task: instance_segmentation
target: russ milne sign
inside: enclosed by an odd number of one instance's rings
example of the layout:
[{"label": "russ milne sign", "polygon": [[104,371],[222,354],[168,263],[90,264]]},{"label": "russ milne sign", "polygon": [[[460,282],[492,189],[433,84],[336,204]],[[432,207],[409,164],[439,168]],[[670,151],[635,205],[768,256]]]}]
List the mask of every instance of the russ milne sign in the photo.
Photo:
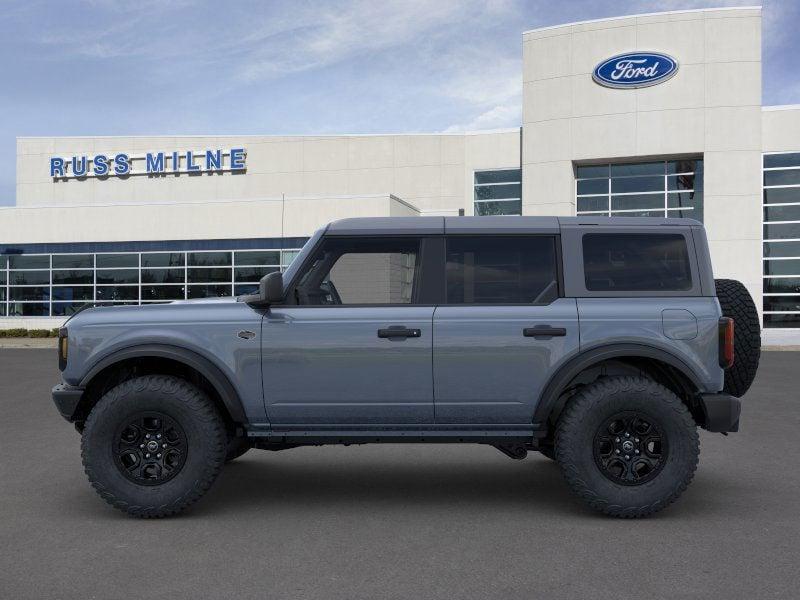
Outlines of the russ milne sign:
[{"label": "russ milne sign", "polygon": [[613,88],[639,88],[659,84],[675,75],[678,69],[678,62],[673,58],[665,54],[652,52],[632,52],[614,56],[597,65],[594,70],[593,75],[594,81],[603,86]]},{"label": "russ milne sign", "polygon": [[233,148],[229,150],[209,149],[198,152],[192,151],[154,152],[138,155],[130,155],[126,153],[117,153],[112,155],[98,154],[92,156],[50,157],[50,176],[55,179],[85,178],[94,177],[122,177],[132,175],[150,175],[191,173],[240,172],[246,170],[246,150],[242,148]]}]

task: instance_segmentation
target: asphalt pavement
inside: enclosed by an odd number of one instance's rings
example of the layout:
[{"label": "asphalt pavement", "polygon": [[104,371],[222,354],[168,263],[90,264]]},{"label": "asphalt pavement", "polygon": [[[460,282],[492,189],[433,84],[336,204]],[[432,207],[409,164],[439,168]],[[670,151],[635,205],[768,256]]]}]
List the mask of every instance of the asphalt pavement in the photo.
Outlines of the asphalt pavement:
[{"label": "asphalt pavement", "polygon": [[57,414],[48,392],[59,379],[54,350],[2,349],[0,361],[0,598],[93,598],[180,599],[184,598],[461,599],[572,598],[580,599],[739,598],[800,598],[800,396],[796,379],[800,374],[800,352],[765,352],[756,384],[744,399],[742,431],[728,437],[702,432],[700,465],[692,485],[679,501],[654,517],[634,522],[595,515],[571,496],[555,464],[537,454],[515,462],[490,447],[474,445],[378,445],[295,449],[277,453],[252,451],[225,468],[210,493],[186,514],[166,520],[135,520],[109,507],[89,488],[80,463],[78,433]]}]

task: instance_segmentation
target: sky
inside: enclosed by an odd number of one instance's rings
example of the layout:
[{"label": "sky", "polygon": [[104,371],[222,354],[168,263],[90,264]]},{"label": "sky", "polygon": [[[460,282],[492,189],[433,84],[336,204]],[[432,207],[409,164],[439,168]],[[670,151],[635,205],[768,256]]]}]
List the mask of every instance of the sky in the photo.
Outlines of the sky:
[{"label": "sky", "polygon": [[[380,0],[313,1],[309,0],[216,1],[160,0],[0,0],[0,74],[0,205],[15,204],[16,136],[301,134],[436,132],[518,127],[521,123],[522,31],[580,20],[668,10],[756,4],[753,0],[489,0]],[[796,59],[800,54],[800,0],[765,0],[763,16],[763,104],[800,104],[800,76]]]}]

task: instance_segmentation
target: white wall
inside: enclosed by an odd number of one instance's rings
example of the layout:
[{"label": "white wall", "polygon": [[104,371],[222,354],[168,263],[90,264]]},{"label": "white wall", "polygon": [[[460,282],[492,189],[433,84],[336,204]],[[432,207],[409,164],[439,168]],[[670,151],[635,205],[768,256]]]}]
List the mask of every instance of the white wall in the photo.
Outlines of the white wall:
[{"label": "white wall", "polygon": [[[524,34],[524,65],[523,214],[575,215],[574,162],[622,160],[702,154],[705,168],[705,220],[716,276],[743,280],[760,308],[761,304],[761,10],[756,8],[684,11],[595,21],[535,30]],[[665,83],[641,89],[608,89],[593,82],[591,74],[596,65],[613,55],[634,50],[661,51],[678,59],[679,72]]]}]

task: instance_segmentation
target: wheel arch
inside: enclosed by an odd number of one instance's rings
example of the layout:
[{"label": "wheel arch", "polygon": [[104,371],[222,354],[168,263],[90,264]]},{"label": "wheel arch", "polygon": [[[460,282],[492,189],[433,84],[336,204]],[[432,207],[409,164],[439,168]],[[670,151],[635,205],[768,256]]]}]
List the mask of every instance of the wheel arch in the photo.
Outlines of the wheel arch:
[{"label": "wheel arch", "polygon": [[700,377],[684,360],[665,350],[644,344],[623,343],[592,348],[584,351],[568,360],[549,379],[543,390],[533,416],[534,425],[538,428],[547,430],[558,415],[566,402],[565,394],[582,375],[593,371],[598,371],[610,365],[618,365],[644,372],[673,391],[684,401],[697,420],[703,415],[693,401],[696,394],[703,389]]},{"label": "wheel arch", "polygon": [[135,372],[173,374],[192,379],[207,391],[229,425],[248,422],[239,394],[230,380],[217,365],[208,359],[191,350],[166,344],[143,344],[120,349],[98,360],[81,379],[80,385],[85,391],[79,405],[79,412],[85,416],[94,404],[110,386],[122,382]]}]

